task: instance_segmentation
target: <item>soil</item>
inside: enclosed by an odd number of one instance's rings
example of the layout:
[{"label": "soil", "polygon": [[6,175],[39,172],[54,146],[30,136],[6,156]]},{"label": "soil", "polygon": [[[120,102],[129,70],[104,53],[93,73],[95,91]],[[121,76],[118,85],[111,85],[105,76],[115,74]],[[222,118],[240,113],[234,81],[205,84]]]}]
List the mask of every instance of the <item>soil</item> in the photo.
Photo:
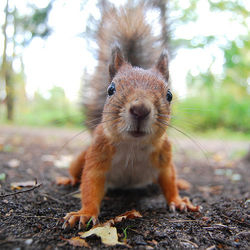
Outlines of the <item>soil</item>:
[{"label": "soil", "polygon": [[[192,183],[192,189],[185,191],[181,191],[181,195],[190,197],[191,201],[202,206],[203,211],[195,213],[190,212],[184,213],[176,212],[171,214],[157,185],[153,185],[142,189],[126,190],[113,190],[108,192],[103,201],[99,218],[102,222],[135,208],[142,214],[142,218],[128,219],[116,224],[120,242],[125,237],[123,229],[127,228],[127,244],[131,247],[137,249],[196,249],[249,249],[250,231],[250,181],[250,164],[247,158],[243,159],[243,155],[248,151],[249,143],[243,142],[195,139],[196,143],[184,141],[180,138],[173,138],[175,161],[179,176]],[[79,187],[62,187],[55,184],[56,176],[67,176],[67,169],[62,167],[68,165],[69,156],[77,155],[89,139],[86,133],[81,134],[66,145],[62,147],[77,131],[58,129],[21,128],[10,126],[1,126],[0,131],[0,188],[0,249],[67,249],[78,248],[71,245],[65,240],[78,235],[78,228],[62,230],[63,217],[67,212],[79,210],[80,206],[80,200],[74,196]],[[24,187],[17,190],[12,190],[13,182],[22,182],[36,180],[38,184],[34,187]],[[91,237],[86,240],[90,247],[98,249],[105,248],[98,237]],[[129,246],[115,246],[110,249],[126,248]],[[55,155],[61,161],[56,162]]]}]

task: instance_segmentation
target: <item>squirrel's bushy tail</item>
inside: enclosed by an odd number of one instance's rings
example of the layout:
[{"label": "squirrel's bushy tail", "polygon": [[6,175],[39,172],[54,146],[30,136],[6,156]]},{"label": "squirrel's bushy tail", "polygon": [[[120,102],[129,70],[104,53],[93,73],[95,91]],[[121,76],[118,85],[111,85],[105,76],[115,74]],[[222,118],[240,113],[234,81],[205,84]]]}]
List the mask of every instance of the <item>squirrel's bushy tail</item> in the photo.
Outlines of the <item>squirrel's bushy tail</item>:
[{"label": "squirrel's bushy tail", "polygon": [[89,93],[84,102],[86,117],[86,124],[89,129],[92,130],[101,122],[102,112],[107,95],[106,91],[110,81],[108,68],[111,57],[111,53],[112,45],[116,43],[119,45],[123,53],[124,58],[132,65],[144,68],[149,68],[154,65],[162,50],[161,38],[158,36],[153,34],[152,26],[147,21],[146,17],[147,5],[141,4],[135,6],[127,4],[127,5],[118,9],[113,6],[109,6],[107,9],[103,11],[101,20],[98,26],[96,35],[98,47],[98,64],[92,77],[89,83]]}]

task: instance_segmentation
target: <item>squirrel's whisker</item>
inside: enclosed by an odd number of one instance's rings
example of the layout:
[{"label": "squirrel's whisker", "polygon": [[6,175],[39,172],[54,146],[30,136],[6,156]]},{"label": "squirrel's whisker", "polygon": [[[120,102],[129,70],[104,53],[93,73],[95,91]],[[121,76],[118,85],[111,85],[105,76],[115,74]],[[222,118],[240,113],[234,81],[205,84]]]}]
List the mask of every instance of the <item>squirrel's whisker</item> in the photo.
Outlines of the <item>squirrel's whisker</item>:
[{"label": "squirrel's whisker", "polygon": [[206,153],[202,147],[197,141],[192,138],[192,136],[191,136],[185,132],[184,132],[178,128],[172,125],[171,125],[164,120],[158,119],[156,120],[163,124],[169,127],[174,129],[184,135],[192,141],[201,151],[209,163],[209,160]]}]

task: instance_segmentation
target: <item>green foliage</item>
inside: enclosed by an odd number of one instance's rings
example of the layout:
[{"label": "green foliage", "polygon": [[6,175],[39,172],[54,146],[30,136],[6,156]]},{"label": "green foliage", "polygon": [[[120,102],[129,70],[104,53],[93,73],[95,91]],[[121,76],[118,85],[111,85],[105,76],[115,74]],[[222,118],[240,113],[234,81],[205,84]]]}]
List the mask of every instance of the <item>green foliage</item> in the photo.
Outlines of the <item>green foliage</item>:
[{"label": "green foliage", "polygon": [[178,25],[180,25],[185,24],[189,22],[193,22],[197,20],[198,16],[197,12],[195,11],[197,7],[198,1],[196,0],[192,0],[186,1],[186,2],[183,6],[183,2],[178,0],[173,0],[175,1],[167,1],[167,5],[168,3],[170,6],[170,11],[173,12],[175,16],[178,16],[178,19],[175,20],[175,24]]},{"label": "green foliage", "polygon": [[52,8],[52,5],[53,1],[52,1],[44,8],[39,9],[34,5],[29,5],[30,13],[32,14],[28,15],[22,15],[17,12],[16,13],[16,25],[19,32],[19,35],[21,35],[23,39],[22,44],[23,45],[25,46],[29,44],[34,37],[39,37],[44,38],[48,37],[51,33],[51,29],[48,25],[47,23],[49,14]]},{"label": "green foliage", "polygon": [[239,132],[250,133],[250,98],[247,96],[243,98],[238,98],[230,93],[221,88],[222,89],[217,89],[208,93],[202,93],[198,96],[192,98],[188,98],[175,104],[173,108],[173,124],[185,130],[185,129],[197,132],[199,132],[216,129],[224,129],[232,131]]},{"label": "green foliage", "polygon": [[[216,11],[220,12],[222,11],[226,11],[232,14],[232,18],[234,19],[243,21],[245,17],[246,18],[249,17],[249,12],[246,7],[244,1],[240,0],[229,0],[231,1],[225,0],[208,0],[208,1],[210,5],[210,9]],[[239,17],[243,17],[243,19],[241,18]]]},{"label": "green foliage", "polygon": [[59,87],[53,87],[49,92],[49,97],[45,98],[38,92],[35,93],[34,99],[23,107],[18,107],[16,114],[16,123],[21,124],[35,125],[44,126],[82,126],[84,117],[80,111],[72,104],[68,101],[66,97],[63,89]]},{"label": "green foliage", "polygon": [[[211,13],[221,14],[224,18],[228,20],[229,26],[232,22],[232,27],[236,22],[240,29],[237,37],[233,40],[226,31],[219,35],[215,33],[204,35],[197,35],[191,38],[179,37],[172,40],[173,45],[177,48],[179,47],[183,47],[187,49],[195,49],[200,48],[205,49],[209,47],[217,47],[223,52],[224,56],[223,73],[219,75],[214,74],[213,65],[216,59],[214,55],[211,55],[212,62],[208,67],[207,72],[203,71],[196,75],[188,74],[187,81],[190,86],[199,93],[203,88],[211,88],[212,87],[217,88],[222,86],[234,93],[236,93],[244,98],[246,98],[250,91],[250,76],[249,71],[250,59],[249,20],[250,12],[245,0],[209,0],[207,3]],[[195,0],[185,4],[187,8],[181,8],[182,1],[173,1],[171,11],[181,12],[179,20],[177,21],[175,25],[180,26],[184,26],[189,23],[199,22],[199,1]],[[206,20],[209,24],[209,15]]]},{"label": "green foliage", "polygon": [[240,37],[235,41],[231,41],[228,46],[224,51],[225,62],[224,67],[225,71],[223,81],[222,79],[222,84],[233,89],[238,92],[241,96],[249,94],[250,82],[250,75],[249,71],[250,59],[250,42],[249,38],[250,34],[249,32],[247,36]]}]

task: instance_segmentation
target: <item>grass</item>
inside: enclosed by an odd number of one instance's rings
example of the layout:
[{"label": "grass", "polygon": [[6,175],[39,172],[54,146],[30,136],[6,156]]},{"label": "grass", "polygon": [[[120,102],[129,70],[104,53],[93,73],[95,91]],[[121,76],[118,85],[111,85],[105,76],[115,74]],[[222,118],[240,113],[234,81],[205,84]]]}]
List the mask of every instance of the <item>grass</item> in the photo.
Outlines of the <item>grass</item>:
[{"label": "grass", "polygon": [[123,234],[124,234],[124,238],[122,239],[125,243],[127,239],[127,230],[133,227],[131,226],[127,226],[126,228],[122,228]]},{"label": "grass", "polygon": [[91,222],[92,222],[93,218],[91,217],[88,221],[86,225],[86,229],[87,231],[89,227]]}]

